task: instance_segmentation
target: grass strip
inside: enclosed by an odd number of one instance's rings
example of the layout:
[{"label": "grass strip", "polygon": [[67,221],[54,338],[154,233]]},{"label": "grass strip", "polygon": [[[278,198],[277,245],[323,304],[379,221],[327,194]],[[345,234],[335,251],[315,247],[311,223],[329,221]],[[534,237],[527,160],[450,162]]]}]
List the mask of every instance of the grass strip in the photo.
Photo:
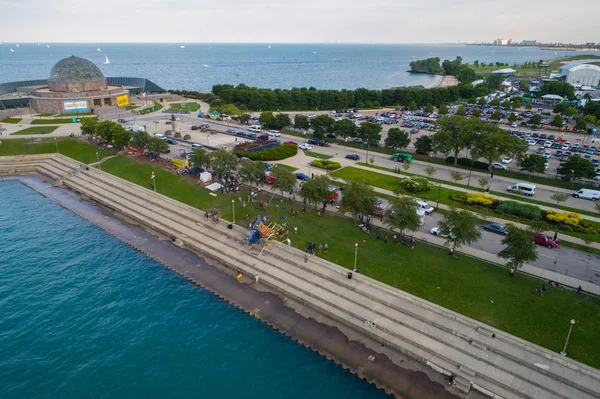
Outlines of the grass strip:
[{"label": "grass strip", "polygon": [[59,128],[56,126],[48,126],[42,127],[39,126],[35,127],[30,127],[13,133],[10,135],[29,135],[42,134],[40,135],[52,133],[54,131]]},{"label": "grass strip", "polygon": [[307,155],[307,156],[319,159],[325,159],[325,160],[333,158],[334,157],[329,155],[306,150],[305,149],[304,154]]}]

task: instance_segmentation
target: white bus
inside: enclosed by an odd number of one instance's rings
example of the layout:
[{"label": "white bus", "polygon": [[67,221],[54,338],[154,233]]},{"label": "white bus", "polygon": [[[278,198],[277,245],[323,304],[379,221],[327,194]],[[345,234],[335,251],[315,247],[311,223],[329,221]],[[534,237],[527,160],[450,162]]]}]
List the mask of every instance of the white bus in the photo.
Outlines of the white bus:
[{"label": "white bus", "polygon": [[261,132],[261,126],[259,125],[251,125],[248,130],[252,132]]}]

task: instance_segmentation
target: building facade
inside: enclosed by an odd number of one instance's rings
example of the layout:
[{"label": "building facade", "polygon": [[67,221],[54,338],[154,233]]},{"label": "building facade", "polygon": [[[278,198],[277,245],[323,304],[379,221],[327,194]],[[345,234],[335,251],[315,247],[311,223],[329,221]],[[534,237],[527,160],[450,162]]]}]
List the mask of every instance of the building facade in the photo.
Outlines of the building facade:
[{"label": "building facade", "polygon": [[562,81],[572,84],[574,86],[587,86],[596,87],[600,86],[600,66],[589,64],[568,64],[561,67],[558,76]]}]

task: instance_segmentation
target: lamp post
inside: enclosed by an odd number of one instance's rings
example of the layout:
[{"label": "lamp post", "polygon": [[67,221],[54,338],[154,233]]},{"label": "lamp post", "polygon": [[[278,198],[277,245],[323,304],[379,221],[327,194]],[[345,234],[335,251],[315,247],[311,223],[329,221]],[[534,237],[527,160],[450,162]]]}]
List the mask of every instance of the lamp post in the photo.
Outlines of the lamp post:
[{"label": "lamp post", "polygon": [[156,192],[155,174],[153,171],[151,177],[153,184],[153,191]]},{"label": "lamp post", "polygon": [[573,318],[570,322],[570,326],[569,330],[564,347],[562,351],[559,353],[563,356],[567,356],[567,355],[566,351],[569,340],[571,333],[573,327],[576,322]]},{"label": "lamp post", "polygon": [[470,187],[470,181],[473,167],[474,161],[472,158],[470,169],[468,178],[468,182],[467,186]]},{"label": "lamp post", "polygon": [[356,241],[355,246],[355,252],[354,267],[353,272],[357,272],[357,256],[358,244]]},{"label": "lamp post", "polygon": [[100,152],[96,151],[96,154],[98,166],[99,170],[101,170],[101,168],[99,162],[99,153]]},{"label": "lamp post", "polygon": [[438,193],[436,207],[436,211],[438,210],[440,197],[441,187],[441,183],[442,182],[438,183]]},{"label": "lamp post", "polygon": [[232,205],[233,219],[232,217],[233,221],[233,224],[235,224],[235,200],[232,199]]},{"label": "lamp post", "polygon": [[57,140],[55,137],[54,139],[56,147],[56,151],[58,155],[59,151]]}]

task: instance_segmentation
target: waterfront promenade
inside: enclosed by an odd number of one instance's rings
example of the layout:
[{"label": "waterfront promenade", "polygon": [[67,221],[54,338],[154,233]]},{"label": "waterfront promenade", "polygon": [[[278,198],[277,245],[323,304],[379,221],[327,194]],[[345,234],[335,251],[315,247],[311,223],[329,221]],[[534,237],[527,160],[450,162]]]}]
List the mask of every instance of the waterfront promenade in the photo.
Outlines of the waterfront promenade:
[{"label": "waterfront promenade", "polygon": [[[203,212],[95,169],[81,170],[78,163],[62,156],[52,156],[37,166],[37,171],[147,227],[159,234],[176,236],[180,245],[216,260],[233,270],[238,269],[248,276],[260,275],[262,284],[307,307],[320,312],[344,328],[348,328],[381,344],[388,350],[393,350],[427,365],[442,374],[457,375],[457,388],[465,393],[473,390],[505,398],[529,397],[538,398],[600,398],[600,375],[598,371],[552,352],[363,276],[355,274],[353,279],[346,279],[347,270],[314,256],[305,261],[304,253],[276,242],[259,256],[260,248],[247,246],[245,230],[234,226],[230,231],[223,223],[216,225],[204,219]],[[369,326],[366,321],[373,323],[376,327]]]}]

